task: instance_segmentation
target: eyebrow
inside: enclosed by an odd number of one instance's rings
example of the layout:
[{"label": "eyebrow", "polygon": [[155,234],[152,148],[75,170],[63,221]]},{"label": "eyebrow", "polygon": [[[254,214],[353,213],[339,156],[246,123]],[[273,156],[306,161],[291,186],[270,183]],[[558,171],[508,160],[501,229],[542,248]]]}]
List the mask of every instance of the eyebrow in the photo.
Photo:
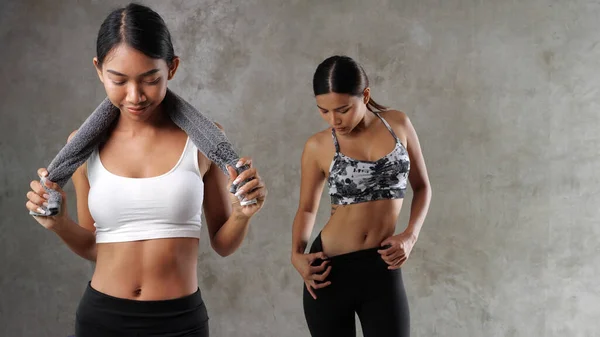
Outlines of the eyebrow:
[{"label": "eyebrow", "polygon": [[[159,72],[159,69],[153,69],[151,70],[146,72],[140,75],[140,77],[143,77],[151,75],[155,73]],[[127,75],[121,73],[113,70],[108,69],[107,72],[111,73],[115,75],[120,76],[127,77]]]},{"label": "eyebrow", "polygon": [[[349,104],[346,104],[346,105],[338,107],[332,110],[340,110],[349,106]],[[318,105],[317,105],[320,109],[324,110],[328,110],[324,108],[323,108]]]}]

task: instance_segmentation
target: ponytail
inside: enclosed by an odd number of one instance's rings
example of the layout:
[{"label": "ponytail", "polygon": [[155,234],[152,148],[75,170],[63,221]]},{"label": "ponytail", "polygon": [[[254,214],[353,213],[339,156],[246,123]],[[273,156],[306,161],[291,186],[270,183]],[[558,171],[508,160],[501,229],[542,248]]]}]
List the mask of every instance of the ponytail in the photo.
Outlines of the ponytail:
[{"label": "ponytail", "polygon": [[367,103],[367,109],[371,111],[372,112],[382,112],[388,110],[389,108],[382,105],[374,101],[372,97],[369,97],[369,101]]}]

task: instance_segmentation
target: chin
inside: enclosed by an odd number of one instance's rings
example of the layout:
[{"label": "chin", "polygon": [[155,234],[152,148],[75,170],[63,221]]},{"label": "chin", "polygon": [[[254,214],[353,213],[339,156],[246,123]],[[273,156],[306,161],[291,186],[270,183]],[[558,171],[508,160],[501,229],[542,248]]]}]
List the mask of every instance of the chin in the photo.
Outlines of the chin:
[{"label": "chin", "polygon": [[154,113],[155,109],[156,108],[152,105],[149,106],[141,110],[132,110],[126,107],[121,107],[121,111],[133,119],[140,120],[146,119],[150,117]]},{"label": "chin", "polygon": [[351,128],[347,127],[344,127],[340,128],[334,128],[336,133],[341,134],[348,134],[351,130]]}]

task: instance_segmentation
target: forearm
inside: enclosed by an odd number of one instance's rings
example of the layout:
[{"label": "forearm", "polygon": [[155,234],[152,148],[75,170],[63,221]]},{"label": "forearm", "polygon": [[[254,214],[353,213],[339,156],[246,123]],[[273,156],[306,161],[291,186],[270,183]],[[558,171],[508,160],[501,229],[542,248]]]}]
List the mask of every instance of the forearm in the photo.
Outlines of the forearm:
[{"label": "forearm", "polygon": [[418,188],[413,191],[413,199],[411,205],[411,211],[408,225],[405,232],[412,234],[416,238],[418,238],[420,232],[427,214],[429,207],[432,193],[431,191],[431,187],[427,185]]},{"label": "forearm", "polygon": [[212,240],[213,249],[220,255],[224,257],[233,254],[241,245],[247,234],[249,228],[250,218],[236,212],[233,212],[226,222],[220,228],[215,234]]},{"label": "forearm", "polygon": [[95,234],[80,226],[68,217],[64,222],[52,229],[71,250],[78,255],[95,263],[97,255],[97,246],[95,236]]},{"label": "forearm", "polygon": [[292,256],[295,254],[304,254],[312,231],[314,225],[316,214],[310,212],[299,210],[295,216],[292,231]]}]

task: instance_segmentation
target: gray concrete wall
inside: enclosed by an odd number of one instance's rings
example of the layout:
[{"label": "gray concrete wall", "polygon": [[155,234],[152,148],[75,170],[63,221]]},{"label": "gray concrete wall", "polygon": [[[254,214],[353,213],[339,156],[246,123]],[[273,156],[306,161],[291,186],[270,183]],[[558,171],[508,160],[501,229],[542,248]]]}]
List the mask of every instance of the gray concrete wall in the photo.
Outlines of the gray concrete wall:
[{"label": "gray concrete wall", "polygon": [[[359,59],[372,79],[374,97],[380,102],[408,112],[419,134],[435,192],[431,210],[418,243],[403,272],[411,308],[413,336],[443,337],[556,336],[584,337],[600,335],[600,243],[599,105],[600,5],[595,1],[469,1],[465,0],[379,1],[144,1],[163,15],[173,34],[176,51],[184,61],[171,87],[224,125],[228,135],[244,153],[253,156],[270,188],[270,197],[263,211],[256,217],[244,246],[233,256],[223,259],[209,249],[206,234],[202,240],[198,274],[210,313],[212,336],[308,336],[301,305],[301,279],[289,262],[292,222],[299,194],[299,161],[303,143],[309,135],[325,127],[315,108],[311,90],[311,73],[323,58],[340,52]],[[97,28],[112,7],[126,3],[118,1],[2,1],[0,8],[0,126],[0,336],[54,337],[72,334],[75,308],[93,267],[70,252],[57,238],[30,218],[24,208],[25,194],[37,168],[46,164],[105,95],[92,66]],[[314,234],[327,219],[327,204],[322,204]],[[406,224],[410,205],[407,201],[398,229]],[[75,217],[73,196],[68,203]],[[73,194],[70,182],[66,192]]]}]

